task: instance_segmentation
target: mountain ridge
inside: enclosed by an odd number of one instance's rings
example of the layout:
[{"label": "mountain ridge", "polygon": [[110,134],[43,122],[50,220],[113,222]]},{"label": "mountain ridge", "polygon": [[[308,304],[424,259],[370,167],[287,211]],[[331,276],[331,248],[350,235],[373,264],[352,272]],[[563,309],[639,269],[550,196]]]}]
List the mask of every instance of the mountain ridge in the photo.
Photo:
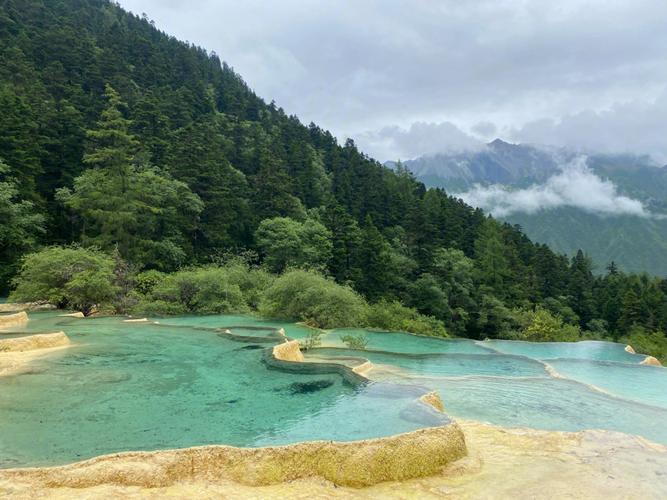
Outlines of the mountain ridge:
[{"label": "mountain ridge", "polygon": [[[603,270],[605,264],[614,261],[627,271],[667,275],[667,261],[664,257],[667,246],[667,224],[664,220],[667,213],[667,166],[660,166],[647,155],[590,153],[585,156],[587,168],[602,180],[612,182],[619,194],[638,201],[646,208],[648,217],[631,217],[600,214],[565,207],[540,209],[533,212],[519,211],[500,217],[507,222],[520,225],[532,239],[548,244],[557,251],[573,255],[581,247],[599,264],[599,271]],[[445,153],[420,157],[403,163],[416,177],[428,186],[444,188],[450,193],[466,198],[466,194],[478,186],[498,186],[508,190],[510,197],[512,191],[535,186],[539,188],[552,177],[562,172],[565,165],[582,155],[578,152],[565,149],[510,143],[497,139],[474,151]],[[386,162],[388,166],[395,168],[395,162]],[[480,206],[486,210],[493,207]]]}]

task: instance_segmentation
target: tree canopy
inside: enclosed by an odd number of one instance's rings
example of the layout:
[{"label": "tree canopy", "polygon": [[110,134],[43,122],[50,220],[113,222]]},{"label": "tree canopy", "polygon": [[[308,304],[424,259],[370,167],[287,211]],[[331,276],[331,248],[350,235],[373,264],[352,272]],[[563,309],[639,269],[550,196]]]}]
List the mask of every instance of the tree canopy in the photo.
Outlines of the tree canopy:
[{"label": "tree canopy", "polygon": [[[530,241],[519,228],[498,222],[441,189],[427,189],[402,166],[391,169],[362,153],[351,138],[341,145],[331,133],[313,124],[305,125],[273,103],[261,100],[232,68],[212,53],[159,32],[147,18],[129,14],[108,0],[5,0],[0,5],[0,156],[5,163],[0,172],[0,243],[0,277],[6,290],[22,256],[43,246],[59,258],[52,246],[78,244],[92,252],[117,252],[133,273],[154,270],[185,272],[187,266],[209,266],[223,255],[251,252],[260,257],[253,262],[277,273],[293,267],[313,268],[370,303],[435,318],[452,334],[476,338],[511,336],[519,330],[531,335],[525,311],[536,313],[529,323],[560,331],[578,327],[580,333],[618,340],[642,329],[648,339],[663,338],[667,327],[667,282],[664,278],[622,273],[613,265],[604,276],[591,273],[594,265],[582,251],[571,259]],[[179,285],[173,280],[155,288],[167,297]],[[24,261],[20,276],[29,276]],[[61,303],[64,296],[48,295]]]}]

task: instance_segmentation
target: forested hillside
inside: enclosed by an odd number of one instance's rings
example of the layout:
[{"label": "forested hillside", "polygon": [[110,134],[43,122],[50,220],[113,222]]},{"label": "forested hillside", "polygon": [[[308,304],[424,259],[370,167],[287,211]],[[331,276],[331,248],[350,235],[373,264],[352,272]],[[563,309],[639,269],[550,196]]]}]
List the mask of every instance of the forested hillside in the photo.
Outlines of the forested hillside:
[{"label": "forested hillside", "polygon": [[532,242],[515,227],[497,222],[438,189],[427,189],[405,169],[389,170],[358,150],[351,139],[341,146],[330,133],[313,124],[307,126],[272,103],[267,105],[219,56],[177,40],[157,30],[149,20],[130,15],[106,0],[4,0],[0,5],[0,204],[0,257],[3,288],[7,289],[23,255],[46,245],[77,243],[119,255],[136,272],[151,270],[171,272],[190,266],[223,262],[232,254],[243,254],[249,262],[278,274],[292,267],[313,268],[361,293],[370,302],[397,300],[443,322],[450,334],[479,338],[509,336],[518,330],[528,338],[582,335],[621,337],[631,333],[660,341],[667,326],[666,280],[623,274],[612,267],[604,277],[593,277],[590,260],[580,253],[572,261]]},{"label": "forested hillside", "polygon": [[[544,207],[538,210],[533,206],[522,207],[518,201],[514,210],[503,215],[503,220],[519,225],[532,240],[547,244],[555,251],[573,255],[581,248],[597,262],[595,273],[603,273],[607,264],[613,261],[624,271],[645,272],[663,277],[667,275],[667,166],[661,166],[648,156],[627,154],[589,154],[584,158],[587,171],[599,178],[601,182],[611,182],[619,194],[641,202],[645,208],[645,215],[621,213],[598,213],[585,209],[586,201],[582,200],[579,206]],[[562,173],[575,161],[584,161],[580,152],[563,148],[538,147],[525,144],[511,144],[497,139],[477,150],[426,155],[403,163],[421,181],[431,187],[440,187],[470,200],[476,200],[484,210],[497,209],[497,199],[480,197],[480,192],[490,193],[497,188],[506,192],[507,201],[525,199],[527,193],[511,194],[527,187],[535,195],[546,188],[553,192],[553,179],[561,176],[557,187],[562,187],[569,179]],[[587,196],[594,198],[595,194],[588,191]],[[395,162],[387,162],[387,166],[394,166]]]}]

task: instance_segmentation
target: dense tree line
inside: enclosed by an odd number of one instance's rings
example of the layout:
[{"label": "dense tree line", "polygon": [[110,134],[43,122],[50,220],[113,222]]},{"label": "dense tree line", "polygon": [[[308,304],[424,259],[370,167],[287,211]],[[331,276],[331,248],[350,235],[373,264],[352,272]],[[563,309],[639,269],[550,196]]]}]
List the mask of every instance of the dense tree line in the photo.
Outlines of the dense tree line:
[{"label": "dense tree line", "polygon": [[539,337],[539,329],[552,331],[549,338],[591,336],[617,339],[633,333],[662,341],[667,325],[667,280],[619,272],[612,263],[604,276],[594,276],[590,260],[580,252],[571,260],[531,241],[516,227],[502,224],[438,189],[427,189],[400,165],[392,171],[360,152],[351,139],[341,144],[328,132],[312,124],[307,126],[272,103],[264,103],[231,68],[215,55],[159,32],[147,18],[130,15],[108,0],[6,0],[0,4],[0,209],[0,277],[6,290],[25,253],[46,245],[79,243],[122,258],[132,273],[150,270],[173,272],[188,266],[216,263],[230,254],[255,253],[254,265],[262,264],[276,274],[295,267],[309,267],[355,290],[371,303],[402,304],[443,322],[450,334],[473,337]]}]

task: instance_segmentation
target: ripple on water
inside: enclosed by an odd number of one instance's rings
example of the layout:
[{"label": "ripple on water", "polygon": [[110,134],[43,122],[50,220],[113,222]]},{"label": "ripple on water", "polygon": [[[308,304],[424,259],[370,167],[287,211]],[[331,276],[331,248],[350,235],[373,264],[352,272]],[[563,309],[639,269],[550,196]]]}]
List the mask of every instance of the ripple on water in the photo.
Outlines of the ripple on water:
[{"label": "ripple on water", "polygon": [[483,341],[483,345],[502,353],[508,354],[521,355],[541,360],[561,358],[576,359],[584,359],[604,361],[612,361],[632,363],[640,363],[646,356],[625,352],[625,345],[616,343],[599,341],[564,342],[546,342],[542,343],[500,340]]},{"label": "ripple on water", "polygon": [[550,365],[554,367],[558,372],[562,376],[595,386],[617,396],[642,403],[660,407],[667,410],[667,369],[661,367],[612,362],[592,362],[583,360],[559,359],[549,361]]},{"label": "ripple on water", "polygon": [[346,347],[341,337],[347,334],[364,334],[368,340],[368,350],[386,351],[400,353],[426,354],[439,353],[495,354],[492,350],[488,349],[472,340],[430,337],[415,335],[399,332],[382,332],[359,329],[338,329],[329,333],[322,338],[322,347]]},{"label": "ripple on water", "polygon": [[442,376],[453,377],[477,375],[531,377],[549,376],[543,363],[525,357],[494,354],[437,353],[431,354],[406,354],[366,350],[362,351],[338,348],[318,348],[310,351],[310,355],[319,356],[364,357],[376,365],[381,364],[399,368],[409,375],[416,377],[421,376]]},{"label": "ripple on water", "polygon": [[667,444],[667,410],[654,406],[639,404],[591,390],[582,383],[565,379],[545,378],[503,378],[499,377],[429,378],[418,378],[420,384],[439,392],[444,402],[446,411],[455,417],[482,421],[504,426],[527,427],[549,430],[576,431],[584,429],[605,429],[640,435],[654,441]]}]

